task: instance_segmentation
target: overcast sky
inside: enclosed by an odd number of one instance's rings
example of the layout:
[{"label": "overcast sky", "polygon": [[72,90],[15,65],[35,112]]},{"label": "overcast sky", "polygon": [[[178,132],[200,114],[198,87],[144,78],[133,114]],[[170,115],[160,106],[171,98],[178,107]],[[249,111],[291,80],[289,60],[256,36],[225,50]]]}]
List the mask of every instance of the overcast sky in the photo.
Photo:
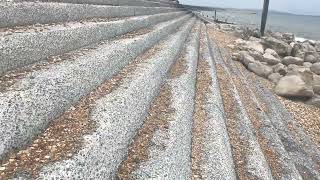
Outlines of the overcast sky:
[{"label": "overcast sky", "polygon": [[[270,0],[270,8],[273,10],[288,12],[294,13],[297,14],[301,14],[320,15],[320,0]],[[243,8],[254,9],[261,9],[263,5],[263,0],[179,0],[180,3],[185,4],[200,5],[204,6],[225,7],[238,8],[245,9]]]}]

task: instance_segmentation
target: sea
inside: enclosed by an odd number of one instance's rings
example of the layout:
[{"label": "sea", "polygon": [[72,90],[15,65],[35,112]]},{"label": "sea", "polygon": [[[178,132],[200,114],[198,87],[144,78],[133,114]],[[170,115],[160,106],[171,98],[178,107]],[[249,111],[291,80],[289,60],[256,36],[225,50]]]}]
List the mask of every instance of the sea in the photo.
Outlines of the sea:
[{"label": "sea", "polygon": [[[274,11],[269,11],[267,22],[266,30],[270,30],[274,32],[285,32],[294,33],[296,37],[308,39],[313,40],[320,40],[320,16],[300,15],[280,12]],[[260,28],[262,10],[252,10],[230,9],[218,9],[217,12],[217,17],[219,20],[246,26],[254,28]],[[202,13],[210,17],[214,17],[214,12],[210,11],[206,11]]]}]

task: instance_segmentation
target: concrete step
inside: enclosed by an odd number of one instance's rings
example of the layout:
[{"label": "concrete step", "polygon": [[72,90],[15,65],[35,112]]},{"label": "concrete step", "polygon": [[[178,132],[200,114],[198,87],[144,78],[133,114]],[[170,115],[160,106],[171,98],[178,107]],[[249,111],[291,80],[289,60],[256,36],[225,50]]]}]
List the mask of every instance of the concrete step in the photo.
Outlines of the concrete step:
[{"label": "concrete step", "polygon": [[169,13],[153,15],[134,17],[111,21],[110,20],[98,22],[86,21],[88,22],[70,22],[66,24],[62,24],[42,26],[38,28],[29,28],[9,31],[0,33],[0,75],[6,72],[44,59],[49,56],[57,55],[89,45],[104,40],[143,28],[148,28],[158,23],[182,16],[186,14],[186,12],[172,12],[174,13]]},{"label": "concrete step", "polygon": [[[240,94],[237,88],[233,79],[230,71],[222,58],[216,58],[216,55],[214,60],[216,64],[217,72],[218,77],[221,89],[224,102],[224,106],[227,117],[226,119],[226,123],[229,135],[237,174],[240,179],[273,179],[272,173],[269,165],[266,158],[263,153],[248,113],[241,98]],[[218,52],[212,52],[215,53],[220,53]]]},{"label": "concrete step", "polygon": [[225,60],[227,66],[230,72],[232,78],[238,91],[242,101],[249,115],[250,120],[253,125],[255,134],[262,150],[271,170],[272,174],[275,179],[282,179],[284,180],[289,179],[293,180],[302,178],[294,164],[285,148],[280,138],[275,130],[271,121],[269,117],[262,109],[264,109],[251,88],[247,81],[233,63],[231,59],[223,49],[221,52],[219,48],[214,41],[211,41],[212,52],[219,52],[214,54],[215,59],[221,59],[221,53],[222,51],[223,57],[229,57],[230,59]]},{"label": "concrete step", "polygon": [[[171,4],[165,3],[156,2],[144,0],[40,0],[38,1],[45,2],[55,2],[64,3],[83,4],[87,4],[104,5],[123,6],[133,6],[152,7],[172,7],[176,6]],[[37,0],[12,0],[15,2],[34,2]]]},{"label": "concrete step", "polygon": [[303,179],[319,179],[320,176],[319,171],[319,164],[320,160],[319,158],[320,152],[301,127],[297,125],[297,123],[294,118],[292,114],[285,109],[277,97],[270,90],[266,89],[259,79],[255,78],[252,78],[252,74],[243,69],[238,66],[239,70],[247,81],[250,86],[257,95],[264,105],[266,109],[266,112],[272,124],[275,131],[276,131],[291,159],[294,163],[296,168],[299,172]]},{"label": "concrete step", "polygon": [[[200,21],[198,21],[192,31],[178,59],[172,67],[169,78],[165,83],[158,96],[151,106],[148,116],[144,124],[137,134],[131,147],[140,146],[140,145],[134,143],[142,143],[138,140],[146,136],[150,136],[149,142],[146,148],[149,154],[148,159],[135,165],[137,167],[134,172],[128,173],[127,175],[121,174],[124,172],[119,172],[121,175],[120,179],[125,179],[129,176],[129,179],[191,179],[191,145],[194,103],[196,74],[196,69],[198,57],[200,25]],[[150,122],[152,125],[155,120],[158,122],[162,120],[166,127],[156,128],[154,132],[149,134],[141,133],[144,129],[149,129]],[[123,169],[131,166],[130,163],[139,153],[134,153],[133,151],[129,152],[129,156],[123,165]],[[164,110],[168,108],[168,112]]]},{"label": "concrete step", "polygon": [[170,36],[164,41],[159,44],[155,48],[150,54],[146,55],[145,59],[128,78],[125,79],[123,84],[114,91],[96,102],[91,112],[90,119],[96,121],[97,127],[93,134],[86,135],[84,142],[84,147],[71,159],[55,163],[46,167],[41,170],[39,179],[47,178],[70,179],[74,177],[85,177],[88,179],[115,179],[118,167],[127,154],[127,149],[136,133],[143,123],[148,111],[150,105],[154,98],[158,93],[161,86],[164,81],[171,66],[180,52],[187,36],[196,19],[192,19],[182,26],[178,32]]},{"label": "concrete step", "polygon": [[122,38],[102,44],[80,55],[71,56],[70,61],[64,61],[60,63],[51,65],[41,70],[30,73],[28,76],[18,81],[4,92],[0,92],[0,129],[2,133],[0,135],[0,158],[13,148],[18,148],[28,143],[34,136],[42,131],[52,119],[55,119],[82,96],[94,89],[105,80],[108,79],[134,58],[155,44],[160,40],[173,32],[192,16],[187,14],[186,16],[162,23],[154,27],[151,32],[136,36],[131,36]]},{"label": "concrete step", "polygon": [[78,21],[87,19],[92,18],[115,18],[135,16],[148,15],[160,13],[166,13],[178,11],[182,9],[163,7],[152,7],[130,6],[105,6],[101,5],[79,4],[59,3],[55,3],[47,2],[49,3],[35,2],[23,2],[19,3],[9,3],[0,5],[0,28],[19,26],[31,25],[36,24],[46,24],[62,22],[74,21]]},{"label": "concrete step", "polygon": [[210,50],[206,27],[205,24],[201,35],[200,54],[198,65],[196,106],[194,120],[193,145],[193,178],[198,179],[237,179],[235,171],[229,137],[226,125],[226,118],[224,110],[224,106],[220,92],[220,89],[213,57]]}]

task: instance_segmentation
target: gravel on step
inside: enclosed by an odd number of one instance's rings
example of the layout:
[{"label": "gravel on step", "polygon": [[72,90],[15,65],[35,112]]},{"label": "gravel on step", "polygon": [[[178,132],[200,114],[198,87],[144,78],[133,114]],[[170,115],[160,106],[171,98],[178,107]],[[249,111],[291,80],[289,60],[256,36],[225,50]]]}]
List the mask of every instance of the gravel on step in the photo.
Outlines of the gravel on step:
[{"label": "gravel on step", "polygon": [[230,71],[227,68],[221,57],[220,52],[215,53],[219,53],[214,59],[216,63],[218,77],[222,93],[224,103],[224,107],[226,112],[227,118],[226,122],[232,146],[233,153],[237,174],[240,179],[273,179],[270,168],[266,160],[254,133],[254,130],[239,94],[231,77]]},{"label": "gravel on step", "polygon": [[154,25],[171,19],[180,17],[186,14],[186,12],[173,12],[175,13],[170,13],[144,16],[134,17],[123,19],[116,21],[104,22],[70,22],[63,24],[58,24],[50,26],[43,26],[39,25],[40,29],[30,33],[30,29],[23,30],[21,33],[16,32],[9,34],[5,32],[0,35],[0,75],[7,71],[37,62],[44,59],[49,56],[62,54],[100,41],[105,40],[133,31],[143,28],[149,27]]},{"label": "gravel on step", "polygon": [[216,43],[212,41],[212,49],[221,49],[221,54],[225,61],[229,69],[232,69],[231,77],[238,91],[255,131],[256,136],[262,150],[271,169],[272,174],[275,179],[279,179],[288,180],[290,179],[295,180],[302,179],[294,164],[286,150],[281,140],[273,126],[269,118],[256,98],[255,95],[244,77],[234,65],[230,55],[224,48],[219,48]]},{"label": "gravel on step", "polygon": [[266,111],[286,150],[289,154],[300,174],[303,178],[310,179],[316,179],[320,177],[319,168],[320,170],[320,153],[316,146],[304,132],[301,127],[299,127],[292,114],[288,111],[285,108],[274,94],[262,84],[261,80],[254,75],[249,72],[240,65],[236,65],[242,72],[252,88],[266,108]]},{"label": "gravel on step", "polygon": [[2,133],[0,135],[0,158],[13,148],[18,148],[28,143],[35,135],[40,133],[47,125],[51,120],[56,118],[64,112],[69,107],[78,101],[81,96],[85,95],[96,88],[100,84],[114,75],[129,62],[162,39],[173,32],[191,17],[189,15],[184,17],[160,24],[154,28],[152,32],[139,36],[133,38],[111,41],[101,45],[96,49],[90,51],[72,61],[65,61],[56,65],[52,65],[45,69],[31,73],[27,77],[20,80],[11,87],[6,92],[0,93],[0,130]]},{"label": "gravel on step", "polygon": [[[147,121],[154,121],[158,118],[167,124],[163,127],[159,126],[159,128],[154,129],[152,133],[146,135],[151,136],[151,137],[147,145],[148,158],[145,160],[137,164],[138,166],[136,170],[132,173],[131,178],[136,179],[189,179],[191,178],[191,160],[190,156],[191,152],[191,134],[194,96],[195,92],[195,85],[196,67],[198,56],[199,37],[200,27],[200,22],[198,21],[197,25],[190,34],[188,41],[185,43],[185,47],[183,51],[181,51],[180,56],[171,69],[170,75],[164,86],[168,87],[167,99],[165,100],[168,105],[162,103],[163,106],[158,109],[168,108],[167,111],[162,111],[159,113],[150,112],[151,116]],[[139,143],[140,142],[135,142],[132,144]],[[160,91],[160,96],[162,95]]]},{"label": "gravel on step", "polygon": [[137,131],[142,124],[147,114],[150,105],[154,98],[158,93],[162,83],[175,59],[178,55],[187,35],[195,20],[195,18],[182,26],[176,34],[172,35],[161,44],[160,50],[138,66],[135,72],[130,77],[125,79],[123,84],[116,90],[104,97],[98,100],[94,106],[90,115],[90,119],[96,122],[97,129],[92,134],[84,136],[84,147],[71,159],[55,163],[42,169],[40,175],[40,179],[45,178],[59,178],[65,179],[86,177],[88,179],[115,179],[118,167],[127,155],[127,151],[130,144]]},{"label": "gravel on step", "polygon": [[201,36],[200,54],[198,66],[197,85],[196,102],[194,118],[192,157],[193,157],[193,179],[236,179],[235,169],[233,161],[229,138],[225,122],[225,117],[222,100],[214,63],[212,57],[212,53],[209,48],[206,26],[204,26]]},{"label": "gravel on step", "polygon": [[29,25],[36,24],[45,24],[61,22],[76,21],[85,20],[91,18],[103,18],[124,17],[154,14],[161,13],[167,13],[176,11],[180,10],[176,8],[158,7],[146,7],[130,6],[132,7],[124,6],[105,6],[101,5],[79,4],[62,3],[40,2],[21,2],[19,3],[12,3],[2,4],[0,7],[0,28]]}]

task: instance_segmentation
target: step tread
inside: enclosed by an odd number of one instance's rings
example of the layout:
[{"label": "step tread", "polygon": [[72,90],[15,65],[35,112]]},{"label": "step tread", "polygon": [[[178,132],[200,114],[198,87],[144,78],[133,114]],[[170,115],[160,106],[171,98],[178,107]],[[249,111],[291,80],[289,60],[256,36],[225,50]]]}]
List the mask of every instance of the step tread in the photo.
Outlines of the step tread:
[{"label": "step tread", "polygon": [[[103,98],[99,99],[95,104],[91,114],[90,118],[96,121],[98,129],[92,134],[85,137],[85,147],[79,151],[77,155],[71,159],[66,161],[56,163],[43,169],[40,174],[40,177],[61,177],[66,178],[76,176],[92,178],[102,178],[114,179],[116,174],[116,170],[126,155],[128,146],[136,131],[141,125],[151,102],[161,85],[170,67],[180,50],[179,46],[185,38],[192,25],[192,21],[189,21],[186,25],[182,26],[181,30],[175,34],[170,36],[167,40],[160,44],[160,50],[154,54],[144,62],[139,65],[134,73],[129,78],[125,79],[123,84],[118,88]],[[80,162],[83,166],[77,166]]]},{"label": "step tread", "polygon": [[57,3],[47,2],[22,2],[16,3],[0,4],[0,28],[29,25],[36,24],[45,24],[62,22],[75,21],[83,20],[91,18],[106,18],[125,17],[147,15],[162,13],[167,13],[177,11],[181,11],[181,9],[174,8],[168,7],[152,7],[130,6],[121,6],[95,5],[77,4]]},{"label": "step tread", "polygon": [[[20,80],[16,83],[7,91],[0,94],[1,101],[0,106],[0,122],[5,126],[0,127],[2,132],[0,136],[3,143],[0,145],[1,155],[13,147],[18,147],[24,144],[45,127],[48,122],[58,116],[67,107],[74,103],[82,96],[118,71],[132,59],[157,42],[171,33],[180,25],[189,19],[192,16],[188,15],[183,17],[159,24],[149,33],[135,37],[131,37],[115,41],[111,41],[101,45],[85,54],[75,58],[74,60],[51,65],[45,69],[31,73],[27,77]],[[10,106],[14,103],[14,107]],[[5,121],[9,119],[12,121]]]},{"label": "step tread", "polygon": [[43,26],[46,27],[51,27],[47,30],[41,26],[39,27],[44,31],[36,32],[16,33],[4,35],[0,37],[0,59],[3,59],[0,63],[0,75],[6,72],[44,59],[49,56],[62,54],[100,41],[105,40],[130,32],[143,28],[149,27],[162,22],[185,15],[187,13],[181,12],[174,12],[165,14],[151,15],[127,18],[122,20],[107,22],[88,22],[83,24],[78,22],[73,22],[65,23],[70,26],[65,27],[65,24],[61,24],[50,26]]},{"label": "step tread", "polygon": [[[135,138],[131,147],[139,146],[139,144],[150,144],[145,147],[144,152],[149,156],[144,161],[135,165],[137,167],[134,172],[125,176],[134,179],[142,179],[151,178],[162,179],[166,178],[173,179],[191,179],[191,132],[192,126],[193,104],[194,99],[197,56],[200,27],[199,21],[193,29],[180,54],[175,63],[172,67],[168,78],[164,84],[152,106],[148,116],[144,124]],[[136,156],[135,150],[133,150],[126,161]],[[150,137],[146,143],[139,141],[147,136]],[[151,132],[147,130],[151,128],[155,130]],[[149,132],[146,134],[141,132]],[[128,166],[129,164],[123,165]]]}]

